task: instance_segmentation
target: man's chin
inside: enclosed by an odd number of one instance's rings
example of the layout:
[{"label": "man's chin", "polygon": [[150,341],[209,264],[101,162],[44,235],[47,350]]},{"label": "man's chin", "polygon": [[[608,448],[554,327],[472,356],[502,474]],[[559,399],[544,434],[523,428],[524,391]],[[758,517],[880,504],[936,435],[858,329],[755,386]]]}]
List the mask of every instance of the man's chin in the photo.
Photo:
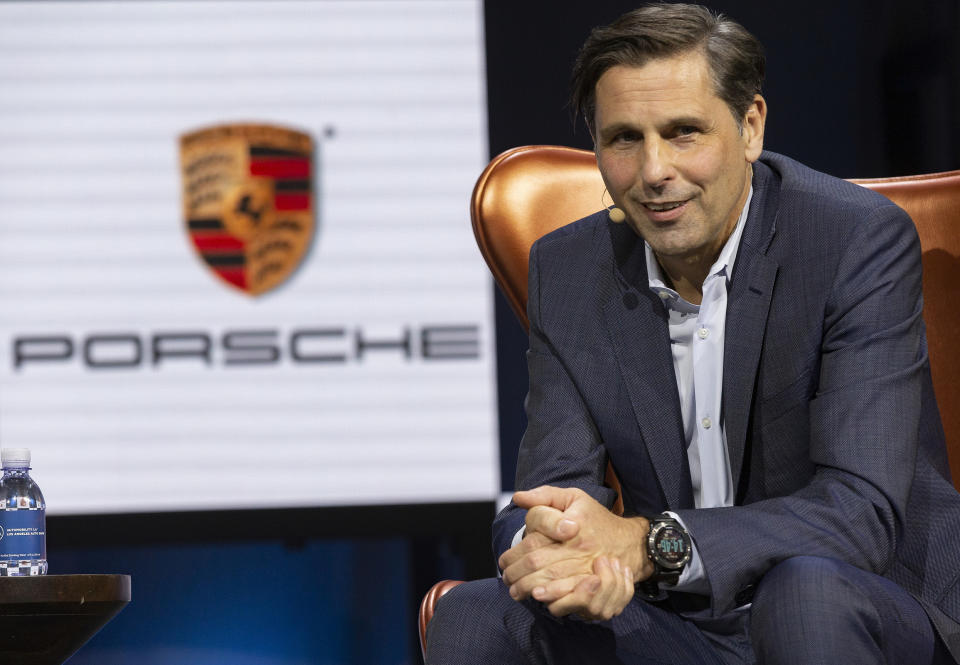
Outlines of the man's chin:
[{"label": "man's chin", "polygon": [[696,254],[696,248],[687,240],[680,238],[673,238],[669,237],[670,234],[651,232],[645,234],[641,232],[640,234],[650,246],[654,253],[659,258],[664,258],[679,259],[688,257]]}]

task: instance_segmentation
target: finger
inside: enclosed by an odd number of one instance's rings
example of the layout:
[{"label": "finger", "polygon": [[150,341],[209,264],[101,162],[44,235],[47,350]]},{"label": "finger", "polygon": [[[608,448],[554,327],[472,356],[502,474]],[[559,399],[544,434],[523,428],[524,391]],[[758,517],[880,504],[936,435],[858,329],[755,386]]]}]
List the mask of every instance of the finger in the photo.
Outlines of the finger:
[{"label": "finger", "polygon": [[[549,583],[571,577],[589,575],[591,574],[589,562],[581,559],[563,558],[523,575],[518,575],[515,569],[508,569],[504,575],[504,581],[509,585],[511,597],[517,600],[531,597],[533,590],[538,587],[546,587]],[[519,565],[526,565],[522,560]]]},{"label": "finger", "polygon": [[531,595],[534,599],[547,604],[551,603],[570,593],[587,575],[575,575],[568,577],[552,581],[536,587],[531,591]]},{"label": "finger", "polygon": [[621,612],[627,601],[624,592],[624,583],[623,566],[619,560],[615,560],[613,567],[613,577],[610,582],[611,588],[611,592],[606,599],[604,608],[602,612],[604,620],[609,620]]},{"label": "finger", "polygon": [[498,564],[501,570],[504,570],[517,561],[531,552],[535,550],[555,543],[555,541],[538,532],[528,532],[522,540],[516,545],[503,553],[498,560]]},{"label": "finger", "polygon": [[579,495],[582,491],[575,488],[561,488],[550,486],[541,486],[531,490],[516,492],[513,496],[514,505],[527,509],[537,506],[549,506],[562,511],[567,509]]},{"label": "finger", "polygon": [[[501,556],[500,563],[505,565],[502,569],[502,576],[507,585],[512,584],[525,576],[552,565],[562,560],[575,557],[575,553],[564,547],[562,543],[558,543],[540,534],[535,534]],[[527,545],[526,540],[530,540],[534,543]]]},{"label": "finger", "polygon": [[622,573],[619,561],[615,559],[611,561],[604,557],[599,557],[594,564],[595,573],[600,577],[601,583],[600,589],[593,596],[588,604],[587,609],[590,618],[596,620],[608,620],[616,609],[622,587]]},{"label": "finger", "polygon": [[547,605],[548,610],[556,616],[564,616],[575,612],[586,619],[599,621],[608,620],[620,614],[633,597],[633,576],[629,568],[622,567],[618,560],[609,560],[601,556],[594,563],[594,575],[585,577],[569,594]]},{"label": "finger", "polygon": [[592,574],[584,577],[577,585],[572,592],[554,602],[547,605],[548,612],[558,617],[568,615],[572,613],[585,613],[590,600],[600,589],[601,582],[599,576]]},{"label": "finger", "polygon": [[635,585],[632,571],[627,565],[623,570],[623,580],[621,604],[619,608],[615,612],[613,616],[619,616],[623,610],[631,601],[635,593]]},{"label": "finger", "polygon": [[528,532],[538,532],[556,541],[566,541],[576,536],[580,527],[576,522],[568,518],[563,512],[552,507],[544,506],[534,506],[527,511],[525,522]]},{"label": "finger", "polygon": [[601,620],[609,620],[621,614],[624,609],[631,600],[634,594],[633,577],[630,568],[626,566],[621,567],[618,560],[614,560],[613,565],[616,578],[611,581],[612,593],[606,598],[604,606],[599,613]]}]

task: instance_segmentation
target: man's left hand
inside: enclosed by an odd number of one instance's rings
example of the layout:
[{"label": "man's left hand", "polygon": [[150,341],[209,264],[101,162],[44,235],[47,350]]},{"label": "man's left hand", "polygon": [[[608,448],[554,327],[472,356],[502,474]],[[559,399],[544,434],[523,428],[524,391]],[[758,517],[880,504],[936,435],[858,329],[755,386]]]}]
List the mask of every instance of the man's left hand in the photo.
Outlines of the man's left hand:
[{"label": "man's left hand", "polygon": [[[632,584],[650,577],[654,568],[646,555],[644,544],[650,525],[645,518],[623,518],[616,516],[582,490],[546,486],[514,494],[514,504],[528,510],[526,521],[526,538],[502,555],[499,562],[512,598],[519,600],[531,597],[542,602],[557,616],[576,612],[588,618],[608,618],[619,613],[632,597]],[[625,569],[632,579],[626,584]]]}]

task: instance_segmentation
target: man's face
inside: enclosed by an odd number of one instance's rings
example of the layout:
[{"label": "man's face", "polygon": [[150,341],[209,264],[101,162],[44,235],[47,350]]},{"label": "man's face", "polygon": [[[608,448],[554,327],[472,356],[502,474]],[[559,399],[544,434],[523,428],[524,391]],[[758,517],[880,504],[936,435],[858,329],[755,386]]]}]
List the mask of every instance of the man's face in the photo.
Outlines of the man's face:
[{"label": "man's face", "polygon": [[766,108],[759,94],[744,118],[742,135],[726,103],[715,93],[704,56],[697,51],[656,60],[639,67],[616,66],[606,71],[596,84],[595,151],[605,184],[617,206],[624,210],[633,229],[648,242],[661,261],[674,259],[699,264],[705,271],[713,263],[734,228],[749,190],[751,163],[760,156]]}]

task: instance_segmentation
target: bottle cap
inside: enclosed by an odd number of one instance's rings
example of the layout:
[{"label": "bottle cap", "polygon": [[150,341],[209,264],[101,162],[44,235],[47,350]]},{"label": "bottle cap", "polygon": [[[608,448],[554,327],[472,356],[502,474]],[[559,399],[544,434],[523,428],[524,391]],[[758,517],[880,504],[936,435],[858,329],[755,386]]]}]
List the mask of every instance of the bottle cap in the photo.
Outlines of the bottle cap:
[{"label": "bottle cap", "polygon": [[3,468],[30,468],[31,456],[30,450],[26,448],[5,448],[0,451],[0,462]]}]

